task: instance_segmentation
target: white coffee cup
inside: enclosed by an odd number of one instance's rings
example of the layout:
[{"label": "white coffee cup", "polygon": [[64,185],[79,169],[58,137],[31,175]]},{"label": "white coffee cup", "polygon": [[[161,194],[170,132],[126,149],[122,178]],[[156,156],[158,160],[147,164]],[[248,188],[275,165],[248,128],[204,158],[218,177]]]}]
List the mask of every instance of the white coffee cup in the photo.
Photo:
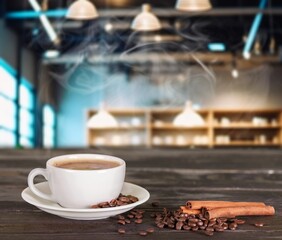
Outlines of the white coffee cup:
[{"label": "white coffee cup", "polygon": [[[125,161],[119,158],[107,155],[93,154],[73,154],[60,156],[49,159],[46,164],[46,169],[40,168],[33,169],[29,174],[28,179],[28,185],[31,191],[36,195],[41,198],[55,202],[66,208],[73,208],[77,209],[88,208],[93,205],[103,202],[110,201],[118,197],[121,192],[123,186],[125,175],[126,165]],[[118,165],[111,168],[96,170],[76,170],[58,167],[54,165],[65,162],[94,161],[106,161],[118,163]],[[43,175],[48,182],[51,192],[50,196],[38,190],[34,182],[34,178],[38,175]]]}]

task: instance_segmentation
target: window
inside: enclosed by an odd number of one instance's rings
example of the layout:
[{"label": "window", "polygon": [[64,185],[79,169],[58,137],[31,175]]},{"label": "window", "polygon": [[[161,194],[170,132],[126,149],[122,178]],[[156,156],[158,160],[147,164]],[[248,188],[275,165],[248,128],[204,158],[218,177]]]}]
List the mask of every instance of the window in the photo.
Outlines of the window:
[{"label": "window", "polygon": [[21,146],[30,148],[34,146],[34,128],[35,130],[34,123],[34,93],[32,85],[26,80],[22,79],[20,84],[19,91],[19,106],[20,104],[19,117],[20,123],[19,125],[20,143]]},{"label": "window", "polygon": [[16,71],[12,68],[2,59],[0,59],[0,115],[1,113],[0,122],[0,147],[16,147],[16,127],[17,123],[16,120],[17,110],[16,103],[17,89]]},{"label": "window", "polygon": [[51,105],[46,104],[43,108],[43,146],[47,148],[51,148],[55,146],[55,112]]}]

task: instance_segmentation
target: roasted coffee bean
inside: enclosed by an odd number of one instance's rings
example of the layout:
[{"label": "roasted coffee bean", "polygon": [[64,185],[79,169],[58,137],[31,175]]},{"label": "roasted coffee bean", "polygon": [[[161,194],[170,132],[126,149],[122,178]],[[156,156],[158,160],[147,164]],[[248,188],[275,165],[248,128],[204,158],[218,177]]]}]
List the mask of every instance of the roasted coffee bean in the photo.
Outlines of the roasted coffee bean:
[{"label": "roasted coffee bean", "polygon": [[137,202],[139,199],[138,198],[133,196],[129,196],[129,200],[133,203]]},{"label": "roasted coffee bean", "polygon": [[134,222],[137,224],[140,224],[144,221],[141,219],[136,219]]},{"label": "roasted coffee bean", "polygon": [[125,225],[126,221],[125,223],[125,220],[118,220],[118,223],[122,225]]},{"label": "roasted coffee bean", "polygon": [[186,218],[185,217],[181,217],[177,220],[179,221],[183,221],[182,222],[186,221]]},{"label": "roasted coffee bean", "polygon": [[130,214],[129,214],[126,216],[130,219],[134,218],[134,215]]},{"label": "roasted coffee bean", "polygon": [[176,229],[177,230],[181,230],[183,226],[184,225],[182,221],[178,221],[180,222],[177,222],[175,227]]},{"label": "roasted coffee bean", "polygon": [[122,215],[118,215],[118,219],[120,220],[124,220],[126,218]]},{"label": "roasted coffee bean", "polygon": [[190,226],[186,225],[184,225],[183,228],[185,230],[190,230],[192,228]]},{"label": "roasted coffee bean", "polygon": [[204,235],[211,236],[214,234],[212,231],[205,231],[204,233],[206,234]]},{"label": "roasted coffee bean", "polygon": [[125,234],[126,230],[123,228],[119,228],[118,231],[118,233],[123,234]]},{"label": "roasted coffee bean", "polygon": [[136,220],[137,219],[139,219],[143,218],[143,215],[142,214],[139,214],[135,215]]},{"label": "roasted coffee bean", "polygon": [[201,220],[200,221],[199,220],[197,224],[199,227],[204,225],[204,224]]},{"label": "roasted coffee bean", "polygon": [[152,205],[154,207],[158,207],[160,203],[158,201],[152,202],[151,206]]},{"label": "roasted coffee bean", "polygon": [[235,219],[234,222],[235,222],[239,225],[241,225],[245,223],[245,220],[237,219]]},{"label": "roasted coffee bean", "polygon": [[197,225],[197,223],[189,222],[188,221],[188,226],[192,227],[196,227]]},{"label": "roasted coffee bean", "polygon": [[100,207],[97,205],[93,205],[90,207],[95,209]]},{"label": "roasted coffee bean", "polygon": [[120,197],[119,200],[120,201],[127,203],[130,202],[129,198],[127,197]]},{"label": "roasted coffee bean", "polygon": [[237,223],[235,222],[229,224],[229,229],[232,230],[236,230],[237,226]]},{"label": "roasted coffee bean", "polygon": [[126,222],[124,223],[130,224],[132,222],[128,219],[123,220]]},{"label": "roasted coffee bean", "polygon": [[194,231],[198,231],[199,228],[196,226],[197,227],[192,227],[191,230]]},{"label": "roasted coffee bean", "polygon": [[256,227],[263,227],[264,225],[264,223],[260,222],[258,222],[254,224]]},{"label": "roasted coffee bean", "polygon": [[140,214],[142,214],[146,212],[143,210],[137,209],[136,212]]},{"label": "roasted coffee bean", "polygon": [[210,231],[213,232],[214,230],[214,228],[212,227],[208,227],[207,226],[206,231]]},{"label": "roasted coffee bean", "polygon": [[148,233],[152,233],[156,230],[155,229],[151,227],[146,230]]},{"label": "roasted coffee bean", "polygon": [[175,228],[175,226],[172,222],[171,224],[168,224],[168,228],[173,229]]},{"label": "roasted coffee bean", "polygon": [[225,221],[222,225],[222,226],[224,229],[224,230],[228,229],[229,226],[228,225]]},{"label": "roasted coffee bean", "polygon": [[222,217],[220,218],[219,218],[221,222],[224,222],[222,223],[227,222],[228,219],[223,217]]},{"label": "roasted coffee bean", "polygon": [[217,232],[224,232],[224,228],[222,227],[216,227],[213,229]]},{"label": "roasted coffee bean", "polygon": [[189,222],[196,223],[198,223],[199,219],[195,218],[191,218],[193,219],[189,219]]},{"label": "roasted coffee bean", "polygon": [[139,231],[139,235],[144,236],[146,236],[148,233],[145,231]]},{"label": "roasted coffee bean", "polygon": [[162,223],[158,223],[157,226],[159,228],[164,228],[164,224]]}]

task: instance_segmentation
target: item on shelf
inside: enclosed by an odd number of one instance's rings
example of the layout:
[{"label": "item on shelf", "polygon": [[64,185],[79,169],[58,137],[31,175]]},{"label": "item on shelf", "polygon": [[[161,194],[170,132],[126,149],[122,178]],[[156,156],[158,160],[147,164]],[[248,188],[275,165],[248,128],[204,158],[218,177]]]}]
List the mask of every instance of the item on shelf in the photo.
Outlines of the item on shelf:
[{"label": "item on shelf", "polygon": [[193,140],[193,144],[198,145],[204,145],[208,144],[208,138],[209,137],[205,136],[198,135],[194,137]]},{"label": "item on shelf", "polygon": [[131,144],[134,145],[141,145],[142,143],[142,141],[141,136],[135,135],[134,134],[131,138]]},{"label": "item on shelf", "polygon": [[174,144],[174,140],[173,136],[167,135],[169,136],[165,136],[164,141],[165,144],[168,145],[173,145]]},{"label": "item on shelf", "polygon": [[266,136],[264,135],[260,135],[259,138],[259,143],[261,144],[265,144],[267,140]]},{"label": "item on shelf", "polygon": [[94,144],[95,145],[100,146],[105,145],[106,142],[104,137],[96,137],[93,142]]},{"label": "item on shelf", "polygon": [[111,143],[114,145],[118,146],[122,144],[122,139],[120,135],[113,135],[111,139]]},{"label": "item on shelf", "polygon": [[216,140],[215,138],[217,144],[229,144],[230,142],[230,136],[226,135],[220,135],[216,136]]},{"label": "item on shelf", "polygon": [[187,141],[184,135],[178,135],[176,138],[176,144],[182,146],[187,144]]},{"label": "item on shelf", "polygon": [[154,125],[158,127],[160,127],[164,125],[164,122],[159,120],[155,120],[157,121],[154,121]]},{"label": "item on shelf", "polygon": [[273,137],[273,141],[272,139],[273,144],[278,144],[279,142],[278,137]]},{"label": "item on shelf", "polygon": [[158,136],[154,136],[152,140],[153,144],[156,145],[162,145],[163,143],[162,138]]},{"label": "item on shelf", "polygon": [[276,119],[272,119],[271,122],[272,127],[273,126],[277,126],[278,124],[277,120]]},{"label": "item on shelf", "polygon": [[142,124],[142,120],[141,119],[137,117],[133,117],[131,120],[131,125],[134,126],[140,126]]},{"label": "item on shelf", "polygon": [[192,103],[189,101],[187,101],[185,107],[183,111],[175,117],[173,121],[173,125],[177,126],[190,127],[197,126],[201,126],[205,125],[205,122],[201,115],[194,111],[192,107]]},{"label": "item on shelf", "polygon": [[268,123],[267,119],[260,117],[253,117],[252,122],[254,126],[264,126],[268,124]]},{"label": "item on shelf", "polygon": [[222,126],[229,126],[230,125],[230,121],[229,118],[226,117],[222,117],[220,122]]}]

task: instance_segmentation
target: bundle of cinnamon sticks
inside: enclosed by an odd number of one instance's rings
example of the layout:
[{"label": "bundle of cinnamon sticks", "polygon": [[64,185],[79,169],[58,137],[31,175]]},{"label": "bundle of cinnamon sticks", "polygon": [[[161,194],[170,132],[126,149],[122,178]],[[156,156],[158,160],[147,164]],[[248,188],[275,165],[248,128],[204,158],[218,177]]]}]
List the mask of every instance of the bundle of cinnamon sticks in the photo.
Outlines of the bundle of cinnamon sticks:
[{"label": "bundle of cinnamon sticks", "polygon": [[230,218],[234,218],[238,216],[246,216],[273,215],[275,214],[275,210],[273,206],[268,206],[262,202],[243,202],[221,201],[188,201],[185,206],[180,207],[183,212],[184,213],[196,215],[194,214],[202,214],[205,218],[209,219],[223,217]]}]

